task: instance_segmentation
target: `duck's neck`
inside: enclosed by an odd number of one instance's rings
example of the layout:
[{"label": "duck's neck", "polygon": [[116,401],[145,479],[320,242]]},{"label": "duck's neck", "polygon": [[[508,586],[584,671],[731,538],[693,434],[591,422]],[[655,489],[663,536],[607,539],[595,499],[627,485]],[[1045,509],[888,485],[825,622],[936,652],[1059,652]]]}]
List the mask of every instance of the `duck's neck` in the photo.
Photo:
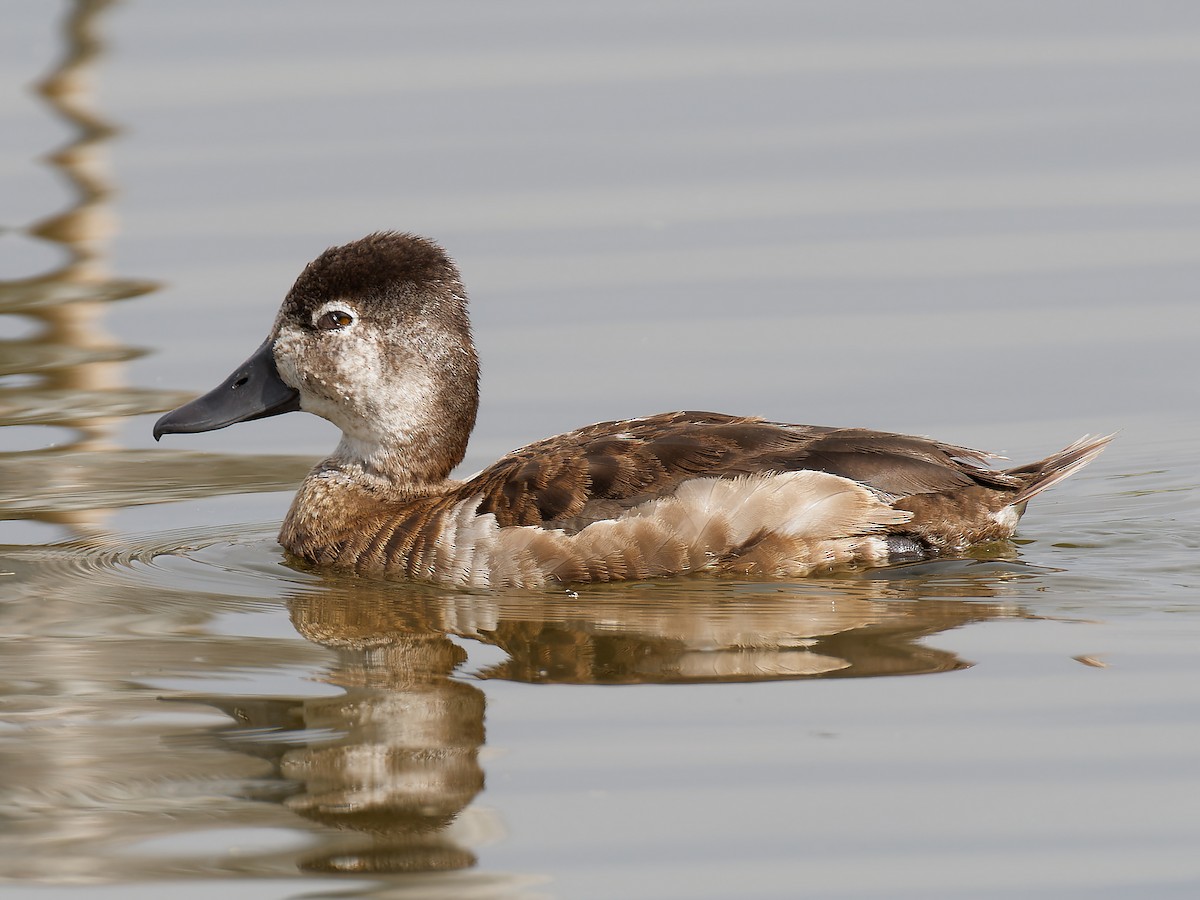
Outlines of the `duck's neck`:
[{"label": "duck's neck", "polygon": [[388,442],[367,442],[345,435],[332,455],[321,462],[308,478],[324,478],[346,484],[352,484],[380,498],[399,499],[438,491],[452,469],[462,458],[462,452],[450,453],[435,440],[406,433]]},{"label": "duck's neck", "polygon": [[343,542],[366,529],[370,530],[383,518],[402,515],[409,505],[424,498],[445,493],[459,484],[444,477],[432,477],[388,455],[360,456],[353,452],[356,448],[344,440],[335,453],[317,465],[302,482],[281,527],[279,540],[284,547],[300,556],[326,562],[325,554],[336,554]]},{"label": "duck's neck", "polygon": [[346,429],[334,453],[317,465],[302,482],[281,528],[280,543],[293,552],[311,559],[361,530],[372,517],[402,514],[406,504],[454,489],[459,483],[449,479],[450,471],[462,460],[475,416],[477,393],[473,390],[458,397],[446,396],[422,408],[441,411],[437,414],[415,414],[411,408],[405,416],[383,414],[368,426],[360,426],[352,432]]}]

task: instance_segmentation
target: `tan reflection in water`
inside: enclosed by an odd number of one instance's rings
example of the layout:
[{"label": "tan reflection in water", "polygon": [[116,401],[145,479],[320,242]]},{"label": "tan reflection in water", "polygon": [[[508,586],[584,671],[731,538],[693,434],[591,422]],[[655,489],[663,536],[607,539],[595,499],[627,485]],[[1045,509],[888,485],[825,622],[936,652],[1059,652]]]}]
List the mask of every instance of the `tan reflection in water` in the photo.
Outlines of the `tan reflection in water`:
[{"label": "tan reflection in water", "polygon": [[[886,570],[890,575],[811,580],[800,587],[765,581],[753,584],[700,577],[591,588],[579,593],[508,592],[493,594],[454,593],[415,585],[394,584],[323,574],[325,590],[289,601],[294,626],[307,638],[345,653],[368,652],[404,636],[435,634],[466,638],[503,648],[508,659],[474,674],[478,677],[542,683],[615,684],[752,681],[812,677],[860,677],[949,671],[969,665],[951,654],[924,645],[923,638],[961,625],[1022,614],[1008,605],[967,601],[994,599],[1007,577],[1019,577],[1020,567],[1004,569],[982,561],[962,560],[933,563],[941,579],[932,583],[922,577],[927,565]],[[961,568],[962,577],[946,577]]]},{"label": "tan reflection in water", "polygon": [[456,674],[468,657],[452,636],[502,647],[508,659],[471,675],[476,677],[579,684],[719,682],[889,675],[946,672],[970,665],[953,654],[924,645],[924,638],[968,623],[1025,615],[997,599],[1012,571],[963,560],[958,574],[929,581],[916,566],[910,577],[830,579],[803,585],[753,584],[697,578],[589,591],[578,596],[540,593],[487,595],[323,575],[316,589],[297,594],[287,602],[297,631],[337,655],[325,678],[345,692],[341,696],[280,702],[266,698],[192,697],[227,712],[236,722],[219,733],[226,747],[270,760],[278,778],[293,785],[280,802],[305,819],[337,830],[300,859],[304,870],[330,872],[440,872],[474,865],[473,847],[503,834],[487,810],[470,806],[485,785],[479,754],[484,742],[485,694]]},{"label": "tan reflection in water", "polygon": [[[122,559],[89,546],[53,548],[31,544],[3,549],[0,576],[0,790],[5,802],[0,837],[0,879],[80,883],[176,877],[180,871],[166,854],[122,855],[129,844],[204,832],[221,803],[221,827],[270,827],[260,805],[231,812],[228,798],[213,799],[212,785],[254,778],[260,766],[245,756],[192,747],[163,749],[174,736],[195,731],[195,721],[172,722],[153,677],[195,678],[217,673],[316,665],[322,651],[303,642],[213,639],[202,633],[202,624],[240,598],[169,585],[148,576],[150,554],[133,547]],[[62,59],[36,89],[49,110],[71,128],[67,143],[43,159],[70,188],[66,209],[20,229],[21,238],[50,242],[63,259],[52,271],[0,281],[0,316],[23,318],[35,327],[31,336],[0,341],[0,520],[46,522],[64,526],[71,537],[94,539],[114,509],[140,503],[288,486],[298,479],[310,463],[285,458],[240,460],[203,454],[145,453],[115,446],[120,419],[173,407],[182,395],[124,386],[125,363],[142,352],[113,338],[101,325],[110,303],[154,290],[151,282],[114,277],[107,266],[108,245],[116,229],[111,207],[115,189],[103,150],[115,130],[96,112],[92,86],[104,49],[96,34],[106,0],[79,0],[65,7]],[[290,854],[282,864],[275,855],[255,862],[272,875],[295,873]]]},{"label": "tan reflection in water", "polygon": [[112,276],[107,263],[108,246],[118,228],[111,207],[116,191],[104,149],[116,130],[97,112],[94,94],[95,71],[105,49],[97,34],[100,14],[112,4],[106,0],[79,0],[70,6],[63,26],[64,58],[36,88],[51,112],[67,122],[73,134],[65,145],[43,158],[72,190],[68,208],[23,228],[23,236],[53,243],[66,260],[49,273],[0,282],[0,314],[26,317],[38,326],[30,338],[0,340],[0,426],[49,426],[69,429],[73,435],[64,441],[56,431],[36,448],[0,453],[0,519],[42,521],[65,526],[73,537],[96,537],[111,510],[124,506],[249,490],[270,490],[291,486],[305,473],[309,462],[294,459],[242,458],[158,450],[152,453],[115,447],[112,437],[121,418],[169,409],[189,397],[180,393],[125,386],[121,377],[126,363],[144,352],[116,341],[100,324],[110,303],[155,291],[153,282]]},{"label": "tan reflection in water", "polygon": [[470,846],[501,836],[501,829],[487,811],[466,809],[483,787],[484,775],[477,755],[484,741],[484,694],[475,686],[449,678],[466,654],[442,634],[392,635],[386,643],[361,652],[339,653],[339,661],[327,678],[346,692],[336,697],[310,698],[287,707],[216,697],[198,698],[227,712],[239,724],[228,732],[230,749],[246,749],[245,729],[266,729],[271,737],[304,731],[307,741],[267,739],[253,744],[255,754],[271,760],[279,778],[298,786],[281,803],[304,819],[334,829],[316,848],[301,854],[297,863],[304,871],[337,873],[440,872],[470,868],[476,861]]}]

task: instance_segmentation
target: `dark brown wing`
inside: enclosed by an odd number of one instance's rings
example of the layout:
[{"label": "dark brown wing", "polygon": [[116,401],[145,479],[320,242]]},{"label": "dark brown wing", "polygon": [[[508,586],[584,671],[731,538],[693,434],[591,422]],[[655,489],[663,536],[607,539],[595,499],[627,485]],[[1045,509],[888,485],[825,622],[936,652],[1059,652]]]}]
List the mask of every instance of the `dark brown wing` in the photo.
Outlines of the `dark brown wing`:
[{"label": "dark brown wing", "polygon": [[700,476],[733,477],[746,474],[815,469],[853,479],[893,497],[950,491],[977,484],[1002,489],[1019,487],[1018,479],[982,465],[988,454],[923,438],[862,430],[784,424],[707,412],[675,412],[634,420],[602,423],[533,444],[507,455],[454,492],[460,496],[483,494],[479,513],[494,513],[500,525],[546,525],[574,532],[594,521],[613,517],[646,500],[672,493],[683,480]]}]

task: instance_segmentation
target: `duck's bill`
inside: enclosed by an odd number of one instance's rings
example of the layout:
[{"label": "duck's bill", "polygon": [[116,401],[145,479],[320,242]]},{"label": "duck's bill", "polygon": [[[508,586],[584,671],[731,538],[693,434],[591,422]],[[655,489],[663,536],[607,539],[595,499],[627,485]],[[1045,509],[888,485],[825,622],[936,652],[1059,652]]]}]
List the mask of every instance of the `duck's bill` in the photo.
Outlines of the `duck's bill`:
[{"label": "duck's bill", "polygon": [[153,432],[156,441],[164,434],[205,432],[220,429],[236,423],[264,418],[300,409],[298,392],[283,382],[279,375],[272,352],[272,342],[269,338],[259,349],[214,390],[162,416],[155,424]]}]

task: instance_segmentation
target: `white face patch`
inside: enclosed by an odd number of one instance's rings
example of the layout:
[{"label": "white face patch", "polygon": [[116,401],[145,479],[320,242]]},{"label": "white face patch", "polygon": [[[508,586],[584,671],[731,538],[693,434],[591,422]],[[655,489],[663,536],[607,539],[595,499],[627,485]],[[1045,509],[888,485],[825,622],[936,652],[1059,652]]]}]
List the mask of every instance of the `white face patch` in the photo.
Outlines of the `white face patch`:
[{"label": "white face patch", "polygon": [[[370,413],[369,398],[379,396],[382,376],[378,341],[374,339],[368,322],[356,318],[353,324],[342,328],[309,330],[289,325],[280,327],[273,349],[278,370],[284,381],[300,392],[302,408],[329,420],[345,431]],[[345,304],[334,302],[325,304],[314,313],[314,321],[320,321],[322,316],[342,310]]]},{"label": "white face patch", "polygon": [[301,408],[331,422],[344,433],[335,457],[342,463],[362,463],[367,469],[383,467],[383,459],[394,456],[413,444],[415,436],[428,430],[437,413],[438,395],[436,377],[421,354],[402,352],[411,342],[407,334],[404,341],[380,332],[379,326],[370,319],[358,318],[351,304],[335,300],[321,305],[312,314],[315,323],[323,316],[341,311],[356,317],[352,325],[331,330],[300,328],[286,323],[280,326],[273,350],[281,379],[299,391]]}]

